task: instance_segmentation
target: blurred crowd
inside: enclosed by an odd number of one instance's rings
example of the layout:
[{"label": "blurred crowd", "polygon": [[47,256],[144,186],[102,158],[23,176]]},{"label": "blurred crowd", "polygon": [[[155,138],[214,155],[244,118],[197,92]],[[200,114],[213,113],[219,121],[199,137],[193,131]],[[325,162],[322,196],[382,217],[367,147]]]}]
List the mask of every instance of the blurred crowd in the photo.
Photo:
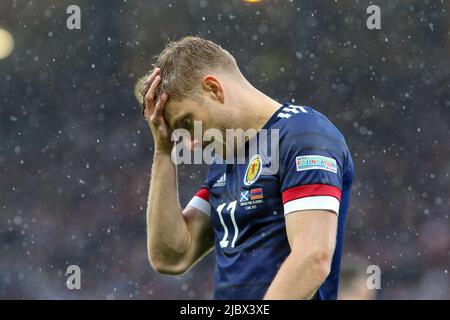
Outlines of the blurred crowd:
[{"label": "blurred crowd", "polygon": [[[353,154],[356,172],[346,230],[341,297],[347,299],[450,299],[450,72],[449,1],[395,0],[381,3],[382,30],[368,30],[366,25],[368,1],[323,1],[277,0],[248,3],[240,0],[222,1],[209,0],[159,1],[130,0],[105,2],[77,1],[81,11],[81,30],[68,30],[66,25],[68,1],[24,1],[8,0],[0,2],[0,26],[14,35],[15,47],[11,55],[0,62],[0,299],[209,299],[213,288],[214,258],[212,253],[186,274],[174,277],[156,274],[150,267],[146,254],[145,213],[154,144],[135,96],[137,80],[148,72],[154,59],[168,41],[188,34],[201,36],[217,42],[234,55],[244,74],[255,86],[279,101],[311,106],[328,116],[343,133]],[[197,165],[179,167],[180,204],[185,205],[201,184],[208,168]],[[81,267],[82,290],[67,290],[64,273],[70,264]],[[368,265],[378,265],[382,272],[380,290],[366,291],[365,282]]]}]

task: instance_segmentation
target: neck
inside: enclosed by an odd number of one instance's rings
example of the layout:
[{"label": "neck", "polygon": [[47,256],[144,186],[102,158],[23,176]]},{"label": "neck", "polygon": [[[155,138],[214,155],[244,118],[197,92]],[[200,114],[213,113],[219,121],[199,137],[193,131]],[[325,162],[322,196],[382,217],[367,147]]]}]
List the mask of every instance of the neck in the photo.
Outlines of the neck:
[{"label": "neck", "polygon": [[[222,127],[224,131],[224,136],[226,136],[225,129],[241,129],[245,132],[249,131],[249,135],[244,136],[245,140],[252,139],[255,133],[251,133],[252,129],[256,131],[261,130],[274,113],[277,111],[281,104],[255,88],[248,82],[244,79],[242,82],[234,80],[227,83],[229,92],[233,92],[229,105],[234,107],[230,110],[226,112],[229,113],[223,117],[229,121],[226,124],[222,122]],[[234,147],[229,146],[224,142],[224,151],[230,147],[234,150],[233,152],[235,155],[236,140],[232,146]],[[225,154],[221,154],[222,158],[226,160],[228,152],[225,152]]]},{"label": "neck", "polygon": [[258,90],[251,86],[245,90],[239,97],[237,112],[239,117],[239,127],[244,130],[252,129],[259,130],[262,128],[281,105],[281,104]]},{"label": "neck", "polygon": [[[235,129],[242,129],[246,134],[244,138],[246,141],[253,138],[264,126],[281,105],[280,103],[272,99],[255,88],[250,85],[247,88],[241,89],[235,95],[235,107],[233,111],[233,126],[229,126]],[[237,145],[235,140],[232,149],[235,158],[237,150]],[[226,161],[228,153],[222,156]],[[225,144],[224,147],[225,147],[224,151],[230,147]]]}]

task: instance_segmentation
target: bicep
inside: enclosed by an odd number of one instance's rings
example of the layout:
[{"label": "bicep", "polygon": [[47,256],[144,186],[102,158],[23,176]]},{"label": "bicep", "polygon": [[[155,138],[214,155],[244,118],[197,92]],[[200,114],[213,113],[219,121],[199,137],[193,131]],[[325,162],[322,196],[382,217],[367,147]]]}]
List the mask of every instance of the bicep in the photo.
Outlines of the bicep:
[{"label": "bicep", "polygon": [[338,218],[336,213],[328,210],[305,210],[303,211],[297,211],[286,215],[286,231],[291,250],[299,250],[303,252],[312,251],[320,251],[324,250],[332,255],[336,244],[337,224]]},{"label": "bicep", "polygon": [[192,198],[183,211],[183,215],[188,226],[191,237],[191,244],[196,247],[196,251],[201,250],[207,250],[211,248],[213,241],[213,231],[210,218],[211,206],[209,202],[209,191],[205,188],[201,188]]},{"label": "bicep", "polygon": [[210,252],[213,247],[214,241],[214,235],[209,216],[197,208],[189,205],[183,210],[183,216],[186,222],[189,231],[190,239],[190,245],[185,258],[190,267],[191,267],[200,259],[205,255]]}]

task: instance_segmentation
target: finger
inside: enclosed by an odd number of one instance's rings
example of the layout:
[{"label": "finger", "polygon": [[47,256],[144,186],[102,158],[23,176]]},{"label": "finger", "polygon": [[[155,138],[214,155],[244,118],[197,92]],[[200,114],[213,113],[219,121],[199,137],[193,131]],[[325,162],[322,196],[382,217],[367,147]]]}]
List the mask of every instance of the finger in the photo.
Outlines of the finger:
[{"label": "finger", "polygon": [[165,91],[160,97],[158,100],[157,104],[156,104],[154,113],[156,117],[163,117],[163,114],[166,102],[167,102],[168,95]]},{"label": "finger", "polygon": [[160,68],[155,68],[153,72],[151,73],[146,82],[148,83],[152,83],[156,77],[160,72]]},{"label": "finger", "polygon": [[[155,95],[156,89],[159,84],[161,80],[161,78],[160,76],[156,76],[155,80],[152,83],[149,90],[148,91],[145,98],[147,107],[151,109],[153,106],[154,108],[155,100]],[[149,112],[152,112],[152,110],[149,110]]]},{"label": "finger", "polygon": [[167,100],[167,93],[163,93],[160,97],[151,116],[152,122],[155,124],[159,124],[163,122],[164,121],[163,114],[165,106],[165,104]]},{"label": "finger", "polygon": [[[142,112],[145,119],[147,116],[146,108],[148,98],[153,99],[152,97],[148,97],[147,94],[149,91],[150,87],[154,80],[160,73],[160,68],[155,68],[152,73],[148,77],[146,82],[144,86],[144,88],[147,87],[146,91],[144,92],[144,96],[142,108]],[[150,101],[148,102],[153,102],[151,101]]]},{"label": "finger", "polygon": [[162,123],[164,121],[163,114],[166,102],[168,98],[168,95],[165,91],[160,97],[150,117],[152,123],[158,125]]},{"label": "finger", "polygon": [[154,80],[151,84],[151,85],[147,94],[151,96],[152,100],[154,101],[155,96],[156,92],[156,90],[161,81],[161,76],[157,75]]}]

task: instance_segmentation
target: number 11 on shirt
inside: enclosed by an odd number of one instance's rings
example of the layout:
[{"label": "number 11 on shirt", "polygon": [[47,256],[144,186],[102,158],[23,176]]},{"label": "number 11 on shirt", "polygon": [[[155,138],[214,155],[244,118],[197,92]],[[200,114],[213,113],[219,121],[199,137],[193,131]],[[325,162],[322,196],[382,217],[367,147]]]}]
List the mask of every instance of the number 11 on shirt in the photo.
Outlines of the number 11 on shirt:
[{"label": "number 11 on shirt", "polygon": [[232,201],[234,202],[229,203],[227,207],[226,207],[227,203],[222,204],[217,207],[217,210],[221,224],[224,230],[224,235],[221,241],[220,240],[220,245],[223,249],[224,248],[228,247],[229,243],[228,239],[229,233],[228,228],[225,223],[222,213],[222,212],[225,207],[230,213],[231,220],[234,228],[234,235],[231,244],[231,248],[235,248],[235,243],[237,239],[239,231],[236,221],[235,216],[235,211],[237,203],[237,201]]}]

